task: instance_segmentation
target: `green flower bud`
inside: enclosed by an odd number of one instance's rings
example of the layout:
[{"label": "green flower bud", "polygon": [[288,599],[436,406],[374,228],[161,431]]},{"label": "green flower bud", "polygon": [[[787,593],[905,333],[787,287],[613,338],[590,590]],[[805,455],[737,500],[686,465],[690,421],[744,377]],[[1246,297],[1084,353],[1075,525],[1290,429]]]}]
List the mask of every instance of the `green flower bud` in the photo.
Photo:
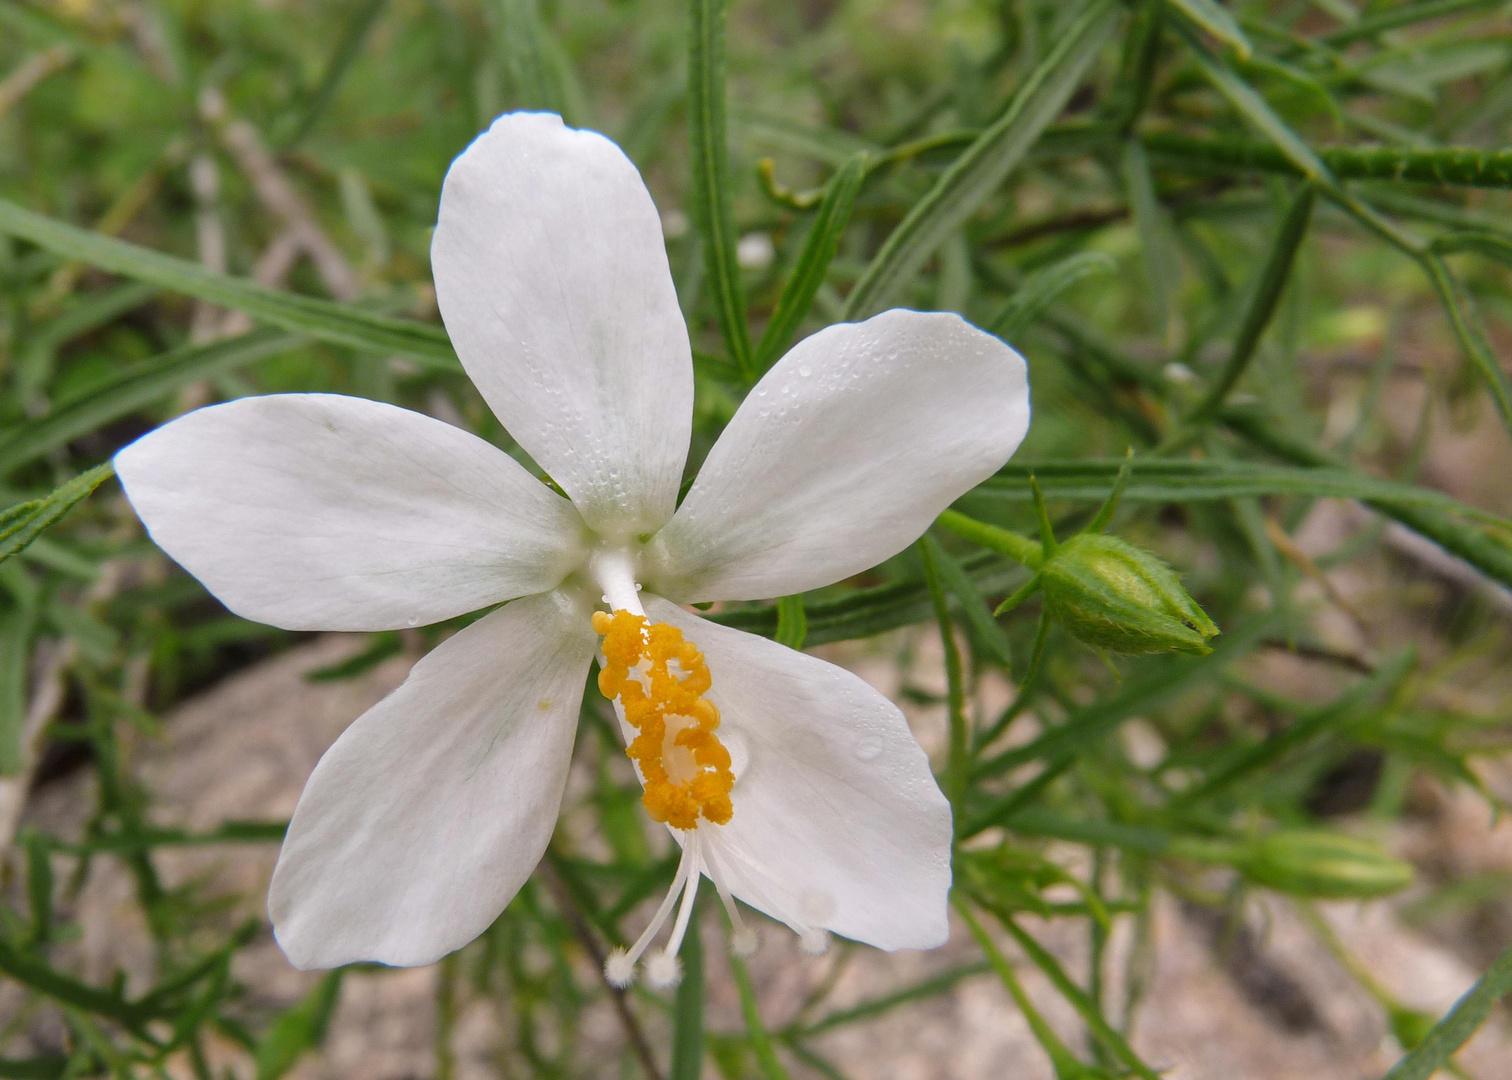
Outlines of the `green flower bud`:
[{"label": "green flower bud", "polygon": [[1298,830],[1278,832],[1253,842],[1233,862],[1245,876],[1256,883],[1295,895],[1324,898],[1371,898],[1395,893],[1412,882],[1413,868],[1367,840],[1326,831]]},{"label": "green flower bud", "polygon": [[1181,585],[1175,573],[1161,559],[1115,536],[1084,532],[1059,545],[1040,567],[1039,578],[1048,612],[1081,641],[1121,653],[1173,651],[1202,655],[1211,651],[1206,641],[1220,631]]}]

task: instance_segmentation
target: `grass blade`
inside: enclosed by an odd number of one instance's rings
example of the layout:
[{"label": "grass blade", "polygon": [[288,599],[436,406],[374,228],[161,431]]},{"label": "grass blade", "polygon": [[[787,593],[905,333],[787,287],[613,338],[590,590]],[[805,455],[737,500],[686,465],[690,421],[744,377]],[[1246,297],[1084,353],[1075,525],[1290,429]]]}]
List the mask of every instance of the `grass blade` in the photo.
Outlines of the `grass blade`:
[{"label": "grass blade", "polygon": [[311,992],[276,1019],[255,1049],[256,1080],[278,1080],[291,1070],[303,1053],[319,1046],[323,1039],[338,999],[343,970],[337,969],[327,973]]},{"label": "grass blade", "polygon": [[1421,262],[1443,307],[1452,331],[1484,384],[1503,423],[1512,431],[1512,386],[1490,344],[1467,308],[1468,299],[1440,254],[1429,252],[1422,257]]},{"label": "grass blade", "polygon": [[106,463],[89,470],[63,484],[44,497],[11,507],[0,513],[0,564],[25,548],[44,531],[59,521],[75,506],[86,498],[104,481],[114,475],[112,464]]},{"label": "grass blade", "polygon": [[64,257],[242,312],[266,323],[335,344],[400,356],[436,370],[454,372],[461,371],[444,331],[438,326],[375,314],[351,306],[266,288],[248,281],[207,271],[197,264],[36,214],[8,201],[0,199],[0,231],[16,236]]},{"label": "grass blade", "polygon": [[853,156],[833,175],[826,188],[798,261],[786,283],[755,350],[754,369],[757,375],[763,373],[786,351],[803,320],[810,310],[849,221],[856,200],[866,176],[870,155],[864,153]]},{"label": "grass blade", "polygon": [[695,896],[691,923],[680,952],[683,974],[676,991],[673,1007],[672,1055],[668,1080],[700,1080],[703,1065],[705,976],[699,899]]},{"label": "grass blade", "polygon": [[997,336],[1007,341],[1019,330],[1028,325],[1065,292],[1090,275],[1116,273],[1118,263],[1106,253],[1090,251],[1074,254],[1028,275],[986,328]]},{"label": "grass blade", "polygon": [[1241,60],[1248,60],[1253,50],[1248,39],[1233,16],[1214,0],[1166,0],[1167,6],[1179,12],[1213,36],[1232,46]]},{"label": "grass blade", "polygon": [[1466,992],[1418,1045],[1391,1068],[1382,1080],[1426,1080],[1449,1061],[1455,1052],[1468,1041],[1498,1001],[1512,992],[1512,946],[1508,946],[1470,990]]},{"label": "grass blade", "polygon": [[1284,217],[1245,313],[1245,317],[1224,369],[1191,415],[1190,422],[1200,423],[1212,415],[1239,381],[1254,355],[1263,334],[1274,315],[1291,274],[1296,255],[1307,234],[1316,200],[1316,185],[1304,182]]},{"label": "grass blade", "polygon": [[891,234],[847,298],[845,319],[861,320],[892,305],[921,266],[956,228],[965,222],[1001,184],[1049,124],[1059,114],[1112,31],[1120,7],[1109,0],[1091,0],[1049,54],[1018,89],[1001,117],[980,134],[946,171]]},{"label": "grass blade", "polygon": [[388,0],[362,0],[352,11],[343,34],[326,65],[321,81],[303,109],[293,133],[287,144],[292,147],[303,141],[323,115],[333,99],[341,82],[360,53],[370,30]]},{"label": "grass blade", "polygon": [[736,251],[737,245],[730,194],[729,157],[726,129],[726,0],[690,0],[690,51],[688,117],[691,162],[691,197],[693,216],[703,242],[708,278],[713,292],[717,319],[731,358],[746,381],[754,382],[756,372]]},{"label": "grass blade", "polygon": [[775,1053],[770,1036],[762,1019],[754,988],[744,960],[732,952],[729,956],[729,962],[740,1000],[743,1017],[745,1021],[748,1041],[766,1080],[790,1080],[790,1076]]},{"label": "grass blade", "polygon": [[800,593],[780,598],[777,605],[777,623],[774,640],[796,650],[800,650],[807,635],[807,622],[804,598]]},{"label": "grass blade", "polygon": [[1190,48],[1189,52],[1209,81],[1249,123],[1270,139],[1291,164],[1309,179],[1323,183],[1331,183],[1333,179],[1329,170],[1310,147],[1277,114],[1257,91],[1209,52],[1189,34],[1181,31]]},{"label": "grass blade", "polygon": [[215,377],[254,362],[295,348],[309,340],[303,336],[265,328],[238,337],[203,345],[188,345],[124,368],[80,398],[59,405],[51,413],[22,425],[0,439],[0,477],[8,474],[16,468],[196,381]]}]

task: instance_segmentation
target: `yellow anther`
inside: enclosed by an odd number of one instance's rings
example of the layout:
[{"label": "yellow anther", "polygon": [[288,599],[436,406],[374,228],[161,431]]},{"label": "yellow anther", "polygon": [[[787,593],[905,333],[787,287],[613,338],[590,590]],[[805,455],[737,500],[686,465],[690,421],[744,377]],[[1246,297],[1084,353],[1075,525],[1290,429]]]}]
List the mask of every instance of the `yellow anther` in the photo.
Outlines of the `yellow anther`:
[{"label": "yellow anther", "polygon": [[719,709],[701,696],[711,688],[712,678],[702,653],[671,624],[652,622],[623,610],[614,613],[596,612],[592,619],[593,630],[603,636],[604,665],[597,680],[604,696],[620,700],[626,723],[637,732],[625,753],[638,764],[644,787],[643,804],[652,819],[682,830],[697,828],[700,818],[722,826],[732,819],[730,793],[734,782],[730,754],[714,733],[720,722]]}]

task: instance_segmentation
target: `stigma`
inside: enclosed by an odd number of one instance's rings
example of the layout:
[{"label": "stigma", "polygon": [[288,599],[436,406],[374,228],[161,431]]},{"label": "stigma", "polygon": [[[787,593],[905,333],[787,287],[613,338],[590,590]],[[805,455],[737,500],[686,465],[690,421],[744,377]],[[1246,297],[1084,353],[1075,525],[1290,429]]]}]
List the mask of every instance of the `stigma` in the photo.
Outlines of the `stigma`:
[{"label": "stigma", "polygon": [[694,830],[703,822],[724,826],[734,815],[730,795],[734,782],[730,754],[715,733],[721,721],[717,707],[703,696],[713,684],[704,655],[671,624],[649,622],[645,616],[622,609],[613,613],[597,612],[591,617],[594,631],[603,636],[603,662],[597,683],[604,696],[621,704],[625,723],[637,733],[625,751],[638,767],[644,788],[642,802],[650,818],[682,831]]}]

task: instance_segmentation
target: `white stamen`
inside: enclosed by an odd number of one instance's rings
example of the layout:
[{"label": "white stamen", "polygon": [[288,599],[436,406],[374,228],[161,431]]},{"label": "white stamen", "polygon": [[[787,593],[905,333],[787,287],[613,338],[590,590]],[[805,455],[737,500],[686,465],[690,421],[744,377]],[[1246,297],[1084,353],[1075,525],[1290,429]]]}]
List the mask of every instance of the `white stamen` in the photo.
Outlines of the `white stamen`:
[{"label": "white stamen", "polygon": [[671,989],[679,984],[683,975],[681,962],[678,956],[666,953],[656,953],[649,958],[646,965],[647,982],[655,989]]},{"label": "white stamen", "polygon": [[635,963],[623,948],[615,948],[605,961],[605,975],[608,982],[613,986],[619,989],[624,989],[630,986],[635,976]]},{"label": "white stamen", "polygon": [[699,833],[695,830],[690,830],[686,835],[684,854],[685,861],[691,856],[691,865],[684,891],[683,898],[672,932],[662,955],[675,961],[688,928],[701,876]]},{"label": "white stamen", "polygon": [[623,989],[633,982],[636,963],[665,923],[688,877],[693,865],[693,858],[690,854],[690,845],[684,851],[669,891],[646,928],[628,952],[617,949],[605,961],[605,976],[611,984]]},{"label": "white stamen", "polygon": [[614,610],[625,610],[635,615],[644,617],[645,613],[639,598],[639,586],[635,580],[635,569],[628,552],[614,549],[600,549],[595,551],[590,561],[590,573],[603,590],[605,602]]},{"label": "white stamen", "polygon": [[715,845],[711,842],[702,853],[704,868],[714,885],[731,924],[732,932],[730,942],[731,951],[738,957],[750,957],[759,949],[760,939],[757,931],[745,925],[726,884],[716,858]]},{"label": "white stamen", "polygon": [[800,935],[800,947],[805,954],[812,956],[821,956],[827,952],[830,944],[828,932],[821,928],[810,928],[802,931]]}]

